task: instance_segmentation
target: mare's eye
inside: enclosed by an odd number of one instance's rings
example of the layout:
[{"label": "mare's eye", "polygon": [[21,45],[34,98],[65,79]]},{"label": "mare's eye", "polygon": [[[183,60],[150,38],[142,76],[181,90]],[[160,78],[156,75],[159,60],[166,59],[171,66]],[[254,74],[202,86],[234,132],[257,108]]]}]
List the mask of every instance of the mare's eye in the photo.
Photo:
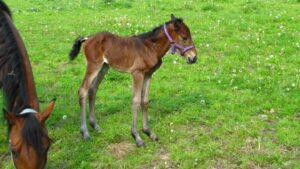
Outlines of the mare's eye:
[{"label": "mare's eye", "polygon": [[186,37],[182,37],[182,38],[184,41],[188,40],[188,37],[184,36]]},{"label": "mare's eye", "polygon": [[17,157],[17,152],[15,150],[11,149],[11,152],[14,157]]}]

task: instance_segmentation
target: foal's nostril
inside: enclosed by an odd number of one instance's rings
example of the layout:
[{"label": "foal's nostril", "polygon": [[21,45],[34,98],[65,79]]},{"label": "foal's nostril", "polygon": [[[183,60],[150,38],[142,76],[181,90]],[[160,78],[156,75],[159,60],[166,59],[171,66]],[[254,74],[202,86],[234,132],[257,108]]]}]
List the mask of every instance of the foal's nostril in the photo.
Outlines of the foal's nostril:
[{"label": "foal's nostril", "polygon": [[197,61],[197,57],[195,56],[193,59],[193,63],[195,63]]},{"label": "foal's nostril", "polygon": [[196,55],[195,57],[190,56],[192,57],[188,57],[188,62],[191,63],[195,63],[197,59]]}]

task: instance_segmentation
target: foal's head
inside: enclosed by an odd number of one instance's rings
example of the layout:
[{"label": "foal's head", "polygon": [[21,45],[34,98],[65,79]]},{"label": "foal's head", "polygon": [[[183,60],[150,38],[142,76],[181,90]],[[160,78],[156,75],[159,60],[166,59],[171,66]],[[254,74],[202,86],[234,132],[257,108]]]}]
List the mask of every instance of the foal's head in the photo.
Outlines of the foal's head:
[{"label": "foal's head", "polygon": [[179,18],[175,17],[172,13],[171,17],[170,25],[173,29],[175,33],[175,37],[174,38],[170,40],[173,40],[172,48],[172,53],[176,52],[175,51],[185,58],[186,58],[187,63],[192,64],[196,62],[197,58],[197,54],[191,35],[190,31],[186,24],[185,24],[181,18]]},{"label": "foal's head", "polygon": [[10,146],[13,162],[16,168],[21,169],[40,169],[44,168],[47,160],[47,153],[50,146],[50,140],[48,136],[47,131],[44,124],[47,119],[51,113],[53,109],[54,105],[54,101],[52,101],[47,107],[43,113],[35,112],[28,112],[22,115],[16,115],[10,112],[4,112],[6,118],[9,124],[9,138]]}]

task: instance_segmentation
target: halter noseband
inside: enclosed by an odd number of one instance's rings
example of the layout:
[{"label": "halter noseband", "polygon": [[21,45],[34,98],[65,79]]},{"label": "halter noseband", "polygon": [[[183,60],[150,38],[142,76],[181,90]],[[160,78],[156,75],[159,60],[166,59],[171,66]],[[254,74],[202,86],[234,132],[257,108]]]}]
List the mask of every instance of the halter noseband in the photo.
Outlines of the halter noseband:
[{"label": "halter noseband", "polygon": [[171,42],[171,53],[174,54],[175,54],[176,50],[176,48],[180,50],[180,53],[179,53],[182,57],[184,54],[184,53],[193,48],[196,48],[194,47],[196,46],[192,45],[185,47],[179,44],[174,41],[173,40],[169,33],[168,34],[166,23],[164,26],[164,30],[165,34],[170,42]]}]

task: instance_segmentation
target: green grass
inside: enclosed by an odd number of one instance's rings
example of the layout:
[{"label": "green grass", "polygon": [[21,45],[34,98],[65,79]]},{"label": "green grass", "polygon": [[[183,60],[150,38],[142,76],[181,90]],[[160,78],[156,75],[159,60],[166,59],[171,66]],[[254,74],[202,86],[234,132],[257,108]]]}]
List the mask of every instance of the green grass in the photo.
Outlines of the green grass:
[{"label": "green grass", "polygon": [[[6,0],[14,15],[14,21],[24,40],[31,60],[38,94],[43,109],[52,98],[56,97],[57,101],[54,112],[47,122],[49,134],[53,141],[48,157],[48,169],[62,168],[70,169],[79,168],[205,168],[300,168],[300,28],[300,0],[195,0],[191,1],[159,0],[148,1],[110,0],[72,0]],[[68,54],[75,38],[80,35],[88,35],[101,31],[108,31],[126,36],[146,32],[168,20],[171,13],[182,17],[190,28],[198,51],[198,62],[194,65],[187,65],[183,59],[178,56],[166,55],[162,66],[155,74],[151,84],[149,113],[151,126],[160,138],[158,143],[152,142],[141,133],[147,145],[147,148],[136,148],[130,134],[131,120],[131,76],[117,72],[111,69],[98,90],[96,104],[96,115],[103,132],[99,134],[89,130],[93,140],[87,142],[82,140],[79,130],[80,119],[77,92],[85,71],[85,63],[82,54],[73,62],[68,62]],[[9,169],[13,167],[9,155],[5,120],[0,120],[0,168]],[[128,145],[121,156],[110,149],[113,145]],[[141,129],[141,118],[139,124]]]}]

